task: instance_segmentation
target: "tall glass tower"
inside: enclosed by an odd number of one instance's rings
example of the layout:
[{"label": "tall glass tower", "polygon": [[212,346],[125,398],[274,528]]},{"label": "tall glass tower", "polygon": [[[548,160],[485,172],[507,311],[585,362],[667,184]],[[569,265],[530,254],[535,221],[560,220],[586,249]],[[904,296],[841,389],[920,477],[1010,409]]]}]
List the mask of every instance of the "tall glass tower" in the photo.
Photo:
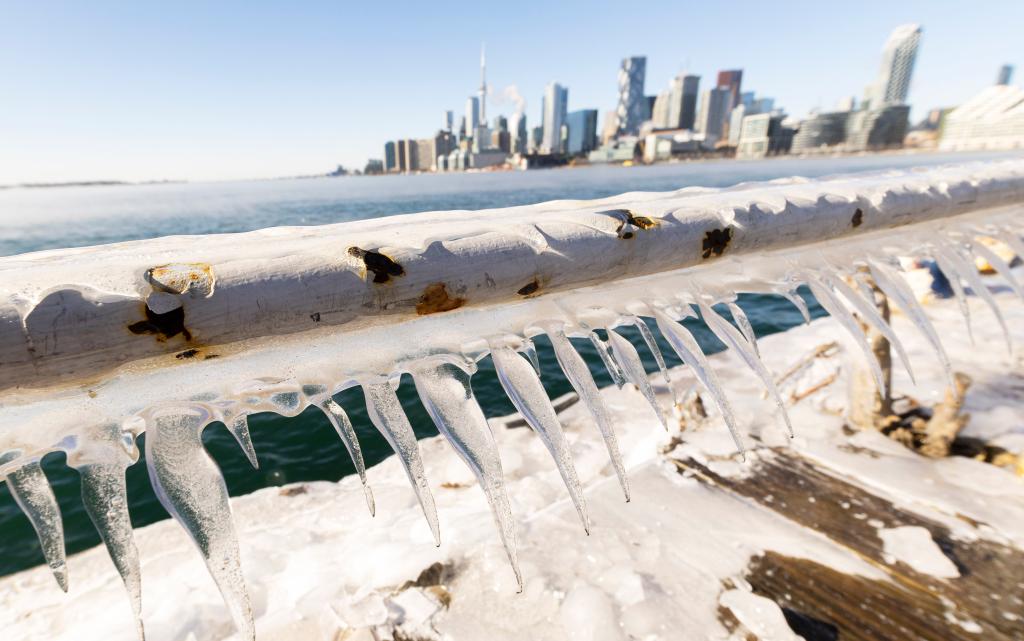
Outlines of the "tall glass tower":
[{"label": "tall glass tower", "polygon": [[635,56],[623,59],[618,74],[618,83],[619,97],[616,112],[619,125],[618,134],[636,135],[645,117],[645,101],[644,86],[646,62],[646,56]]},{"label": "tall glass tower", "polygon": [[892,32],[883,49],[881,67],[875,83],[866,97],[870,102],[869,108],[875,109],[890,105],[905,104],[908,95],[914,64],[923,29],[917,24],[906,24],[898,27]]}]

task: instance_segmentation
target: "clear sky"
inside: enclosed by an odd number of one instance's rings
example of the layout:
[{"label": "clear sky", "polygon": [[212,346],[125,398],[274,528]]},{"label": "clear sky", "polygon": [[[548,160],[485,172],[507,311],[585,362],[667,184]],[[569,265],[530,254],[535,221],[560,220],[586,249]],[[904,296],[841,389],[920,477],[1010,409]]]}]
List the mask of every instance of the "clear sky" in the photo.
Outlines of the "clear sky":
[{"label": "clear sky", "polygon": [[[441,126],[443,109],[456,110],[456,121],[478,85],[479,47],[486,40],[489,84],[495,97],[512,84],[526,100],[529,125],[537,124],[544,84],[555,80],[569,87],[569,109],[614,109],[618,60],[627,55],[647,55],[646,94],[662,91],[671,76],[684,68],[702,76],[702,91],[720,68],[743,68],[743,88],[771,97],[789,113],[800,117],[815,107],[829,108],[845,95],[860,95],[877,71],[882,45],[894,26],[918,21],[925,28],[910,95],[916,119],[931,107],[955,105],[994,81],[999,64],[1024,65],[1024,2],[863,0],[856,2],[616,2],[522,1],[497,4],[482,2],[295,2],[143,3],[1,1],[0,15],[0,184],[41,181],[186,179],[211,180],[327,173],[337,164],[361,168],[368,157],[380,158],[385,139],[428,136]],[[515,110],[511,101],[490,101],[488,115]]]}]

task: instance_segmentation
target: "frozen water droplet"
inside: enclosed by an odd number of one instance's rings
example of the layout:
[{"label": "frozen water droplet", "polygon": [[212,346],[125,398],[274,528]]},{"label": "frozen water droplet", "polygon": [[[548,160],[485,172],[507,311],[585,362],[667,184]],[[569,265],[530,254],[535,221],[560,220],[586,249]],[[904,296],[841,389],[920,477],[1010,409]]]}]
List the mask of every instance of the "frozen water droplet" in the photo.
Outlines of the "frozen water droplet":
[{"label": "frozen water droplet", "polygon": [[737,325],[740,329],[743,335],[754,351],[756,355],[760,358],[759,348],[758,348],[756,335],[752,326],[745,312],[734,301],[726,304],[727,305]]},{"label": "frozen water droplet", "polygon": [[241,414],[226,422],[227,428],[241,448],[254,469],[259,469],[259,463],[257,457],[251,438],[246,414]]},{"label": "frozen water droplet", "polygon": [[415,434],[403,410],[394,390],[389,383],[363,384],[364,393],[368,415],[374,425],[389,443],[401,462],[412,485],[436,544],[440,546],[439,526],[434,500],[427,481]]},{"label": "frozen water droplet", "polygon": [[572,345],[561,326],[554,323],[548,323],[545,330],[551,341],[558,363],[580,398],[592,415],[601,433],[627,502],[630,500],[629,486],[617,441],[612,425],[611,415],[592,377],[588,366]]},{"label": "frozen water droplet", "polygon": [[413,379],[420,398],[438,429],[443,434],[476,477],[490,506],[520,591],[522,591],[522,578],[517,559],[515,527],[504,484],[502,468],[498,449],[484,415],[473,395],[469,375],[457,366],[448,363],[418,365],[412,368]]},{"label": "frozen water droplet", "polygon": [[230,612],[241,638],[251,641],[255,639],[252,609],[241,568],[238,541],[232,521],[227,489],[219,469],[202,445],[201,432],[213,417],[201,406],[157,408],[148,416],[145,444],[147,465],[151,483],[162,505],[188,533],[200,552]]},{"label": "frozen water droplet", "polygon": [[590,331],[588,337],[597,352],[614,383],[620,390],[624,385],[626,381],[618,363],[616,363],[611,352],[609,347],[594,331]]},{"label": "frozen water droplet", "polygon": [[653,409],[662,425],[667,430],[668,426],[663,413],[659,405],[643,364],[635,347],[628,340],[610,328],[606,330],[610,344],[617,360],[622,366],[625,377],[632,383],[637,386]]},{"label": "frozen water droplet", "polygon": [[963,256],[956,249],[949,245],[937,247],[936,252],[944,258],[960,278],[967,282],[974,294],[980,297],[988,305],[1001,327],[1007,347],[1008,352],[1012,354],[1012,343],[1011,336],[1004,318],[998,305],[987,286],[981,278],[972,258]]},{"label": "frozen water droplet", "polygon": [[569,447],[555,411],[539,378],[527,363],[508,347],[492,345],[491,350],[493,363],[501,385],[516,408],[539,437],[553,458],[585,530],[589,535],[589,519],[580,481],[572,460]]},{"label": "frozen water droplet", "polygon": [[868,260],[868,266],[872,278],[878,286],[890,299],[894,301],[925,337],[931,345],[945,372],[950,386],[955,387],[951,366],[945,351],[933,326],[910,288],[898,273],[893,271],[891,267],[874,260]]},{"label": "frozen water droplet", "polygon": [[352,460],[358,474],[364,490],[364,494],[371,516],[375,516],[375,503],[371,488],[368,484],[365,471],[365,465],[358,439],[352,424],[347,414],[341,406],[329,397],[320,403],[320,407],[341,439]]},{"label": "frozen water droplet", "polygon": [[682,325],[674,321],[658,309],[654,311],[658,328],[676,352],[679,357],[691,370],[701,384],[713,398],[720,411],[741,456],[745,459],[745,451],[731,407],[715,373],[693,335]]},{"label": "frozen water droplet", "polygon": [[64,543],[63,525],[58,504],[46,477],[38,461],[31,461],[22,467],[7,475],[6,479],[10,492],[36,532],[44,556],[59,586],[64,592],[68,592],[68,579]]},{"label": "frozen water droplet", "polygon": [[751,370],[759,377],[778,407],[791,437],[795,435],[784,403],[775,386],[773,375],[768,370],[752,347],[735,328],[721,317],[708,305],[699,300],[698,305],[707,325],[720,340],[738,353]]}]

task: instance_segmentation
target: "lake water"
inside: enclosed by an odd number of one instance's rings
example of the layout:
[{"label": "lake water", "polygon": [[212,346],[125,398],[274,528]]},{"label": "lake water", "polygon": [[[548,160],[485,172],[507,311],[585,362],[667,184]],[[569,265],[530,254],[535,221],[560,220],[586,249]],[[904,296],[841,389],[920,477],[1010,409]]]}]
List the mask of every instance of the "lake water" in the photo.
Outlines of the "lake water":
[{"label": "lake water", "polygon": [[[590,199],[632,191],[667,191],[689,186],[719,187],[796,175],[816,177],[832,174],[940,164],[968,159],[991,159],[1001,155],[968,155],[918,154],[816,159],[785,158],[759,161],[725,161],[634,167],[600,167],[526,172],[306,179],[213,183],[0,190],[0,256],[60,247],[81,246],[168,235],[236,232],[282,225],[316,225],[420,211],[493,208],[561,199]],[[340,441],[319,410],[311,409],[292,419],[266,413],[250,417],[253,440],[262,468],[254,472],[226,430],[219,423],[204,432],[205,444],[222,469],[231,495],[245,494],[263,487],[299,481],[336,480],[355,471]],[[100,543],[81,505],[78,474],[65,466],[63,454],[50,454],[43,463],[60,504],[69,554]],[[0,576],[43,562],[34,532],[4,486],[0,484]],[[739,300],[760,335],[782,331],[803,321],[791,305],[775,297],[745,296]],[[151,490],[143,462],[127,470],[128,492],[133,525],[140,526],[168,517]],[[350,390],[336,397],[352,418],[369,466],[392,453],[368,421],[360,391]],[[486,358],[472,384],[486,414],[492,418],[513,412]],[[429,436],[438,433],[417,398],[409,379],[404,379],[398,394],[418,435]],[[553,398],[571,390],[545,340],[537,339],[544,384]],[[600,385],[612,384],[589,343],[576,342]],[[687,322],[707,352],[723,348],[701,323]],[[624,332],[637,346],[650,373],[657,368],[636,332]],[[660,346],[670,366],[681,364],[667,344]],[[815,317],[824,312],[808,298]]]}]

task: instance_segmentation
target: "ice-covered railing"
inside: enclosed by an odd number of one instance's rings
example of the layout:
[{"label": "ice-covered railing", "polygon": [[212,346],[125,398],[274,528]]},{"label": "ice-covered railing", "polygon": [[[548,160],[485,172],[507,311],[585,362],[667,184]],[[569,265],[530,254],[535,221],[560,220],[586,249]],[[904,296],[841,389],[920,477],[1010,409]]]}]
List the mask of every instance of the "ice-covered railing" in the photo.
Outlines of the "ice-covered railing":
[{"label": "ice-covered railing", "polygon": [[[997,237],[1023,256],[1024,160],[809,180],[797,178],[717,190],[689,188],[667,193],[633,193],[596,201],[563,201],[500,210],[417,214],[319,227],[278,228],[240,234],[166,238],[0,258],[0,474],[36,529],[47,561],[63,589],[68,585],[60,512],[39,462],[48,452],[63,451],[81,476],[85,505],[124,580],[142,635],[139,564],[128,516],[124,470],[138,458],[134,440],[144,431],[149,477],[163,506],[191,534],[245,639],[255,636],[224,479],[202,445],[201,430],[222,420],[256,466],[246,416],[267,410],[291,417],[315,404],[333,424],[365,482],[363,461],[352,423],[331,396],[348,387],[361,386],[370,419],[400,457],[436,540],[441,532],[413,430],[394,393],[400,376],[408,372],[430,417],[479,479],[518,579],[515,528],[503,485],[499,455],[469,382],[478,361],[490,355],[503,389],[551,453],[584,527],[589,527],[585,500],[556,413],[539,378],[532,336],[547,334],[563,371],[593,416],[628,501],[629,487],[609,413],[571,337],[590,339],[616,384],[634,383],[667,426],[669,422],[633,344],[615,329],[636,325],[668,381],[668,374],[648,322],[652,321],[704,387],[742,451],[740,432],[725,395],[694,336],[678,320],[697,313],[720,340],[740,355],[778,403],[780,421],[791,428],[786,410],[760,357],[751,324],[734,301],[738,292],[775,293],[808,313],[795,288],[804,284],[856,339],[877,379],[882,375],[853,313],[888,337],[902,357],[898,338],[873,308],[868,277],[923,331],[949,372],[943,345],[901,274],[896,255],[931,257],[946,274],[962,303],[966,284],[1000,313],[973,265],[983,257],[1024,297],[1006,262],[977,238]],[[734,323],[714,308],[725,303]]]}]

